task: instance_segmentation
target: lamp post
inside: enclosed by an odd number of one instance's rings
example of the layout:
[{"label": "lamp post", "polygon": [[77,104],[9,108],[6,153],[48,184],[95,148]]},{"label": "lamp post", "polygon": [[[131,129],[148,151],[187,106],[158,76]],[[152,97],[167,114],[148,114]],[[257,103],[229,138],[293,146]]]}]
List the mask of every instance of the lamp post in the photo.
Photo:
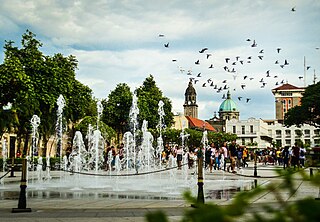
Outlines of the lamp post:
[{"label": "lamp post", "polygon": [[257,177],[257,154],[255,150],[254,155],[254,177]]},{"label": "lamp post", "polygon": [[201,148],[200,147],[197,154],[198,164],[198,181],[197,186],[198,184],[198,190],[197,203],[201,203],[204,204],[204,199],[203,184],[204,186],[203,179],[203,153]]},{"label": "lamp post", "polygon": [[26,194],[27,182],[26,178],[27,170],[27,159],[24,158],[22,161],[22,170],[20,186],[20,192],[18,204],[18,208],[12,208],[12,213],[23,212],[31,212],[31,208],[27,208],[26,205]]}]

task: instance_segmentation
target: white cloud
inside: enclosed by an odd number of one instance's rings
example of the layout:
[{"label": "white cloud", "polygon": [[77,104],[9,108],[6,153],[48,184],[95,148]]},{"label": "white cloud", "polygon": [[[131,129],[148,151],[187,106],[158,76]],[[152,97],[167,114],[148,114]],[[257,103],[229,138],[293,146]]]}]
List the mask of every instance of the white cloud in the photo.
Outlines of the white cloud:
[{"label": "white cloud", "polygon": [[[313,70],[320,70],[320,50],[314,50],[320,46],[320,26],[315,22],[320,20],[320,2],[309,0],[292,3],[285,1],[251,1],[247,0],[233,1],[204,0],[200,1],[152,1],[79,0],[70,1],[38,0],[4,0],[0,12],[0,33],[2,38],[19,42],[22,34],[27,29],[33,31],[44,44],[44,53],[61,53],[75,55],[79,62],[76,78],[92,88],[96,97],[103,98],[120,83],[126,83],[133,89],[141,85],[145,78],[152,74],[163,94],[172,100],[174,110],[183,111],[184,93],[190,77],[200,80],[195,86],[198,94],[199,112],[200,118],[211,118],[218,109],[226,90],[219,93],[211,87],[201,87],[210,78],[218,87],[226,85],[221,82],[226,80],[233,97],[252,98],[248,104],[239,101],[240,116],[272,118],[274,114],[272,90],[277,82],[283,80],[298,86],[303,86],[304,82],[297,78],[303,74],[303,57],[306,56],[307,65],[312,67],[307,73],[307,84],[312,82]],[[233,65],[224,63],[228,56],[232,62],[236,60],[237,55],[245,63]],[[212,56],[208,59],[197,51],[207,46]],[[282,64],[286,58],[290,65],[283,68],[273,63],[277,60]],[[259,47],[252,48],[246,38],[255,39]],[[228,73],[223,70],[224,65],[235,68],[236,73]],[[264,49],[263,60],[258,59],[260,49]],[[265,88],[261,88],[261,77],[267,82]],[[168,49],[162,45],[167,42],[171,43]],[[276,52],[277,46],[282,48],[281,54]],[[247,56],[252,56],[251,63],[247,63]],[[266,77],[266,70],[270,70],[271,77]],[[292,6],[296,6],[297,12],[291,12]],[[246,84],[245,90],[241,89],[240,84]],[[164,34],[165,38],[159,38],[157,34]],[[187,75],[187,70],[191,70],[193,75]],[[193,64],[199,58],[200,65]],[[213,63],[214,69],[207,68]],[[195,77],[201,72],[202,78]],[[185,70],[182,74],[179,67]],[[171,62],[174,58],[178,62]]]}]

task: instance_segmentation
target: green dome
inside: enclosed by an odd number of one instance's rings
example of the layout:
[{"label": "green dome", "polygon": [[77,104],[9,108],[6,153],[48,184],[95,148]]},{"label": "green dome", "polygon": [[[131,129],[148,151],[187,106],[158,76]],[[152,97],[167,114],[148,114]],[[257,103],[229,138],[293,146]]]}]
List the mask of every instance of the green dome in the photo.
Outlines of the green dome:
[{"label": "green dome", "polygon": [[231,99],[230,92],[228,91],[227,95],[227,99],[222,102],[219,108],[219,112],[233,112],[238,111],[236,103]]}]

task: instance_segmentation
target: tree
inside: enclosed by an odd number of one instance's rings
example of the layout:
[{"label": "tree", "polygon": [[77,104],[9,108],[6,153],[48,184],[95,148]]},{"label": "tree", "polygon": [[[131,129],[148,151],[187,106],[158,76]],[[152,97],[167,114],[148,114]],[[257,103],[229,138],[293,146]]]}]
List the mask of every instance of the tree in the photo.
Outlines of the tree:
[{"label": "tree", "polygon": [[120,135],[123,135],[126,130],[128,130],[129,124],[129,116],[130,108],[132,104],[132,94],[128,85],[124,83],[119,83],[116,87],[108,96],[108,99],[103,101],[102,102],[104,108],[103,111],[102,121],[108,125],[116,130],[117,134],[118,143],[120,139]]},{"label": "tree", "polygon": [[311,85],[306,88],[303,96],[301,100],[301,106],[296,106],[288,110],[288,111],[285,116],[284,122],[286,126],[291,126],[293,125],[300,126],[304,124],[308,124],[313,126],[318,127],[320,126],[320,103],[317,101],[320,101],[320,82],[317,83],[312,85]]},{"label": "tree", "polygon": [[30,122],[31,117],[35,114],[39,116],[41,120],[39,128],[40,137],[46,142],[51,135],[55,133],[56,115],[57,106],[56,101],[61,93],[64,97],[67,103],[64,115],[66,123],[75,122],[87,115],[85,107],[89,107],[92,102],[92,94],[91,89],[83,85],[75,79],[75,71],[77,67],[77,61],[75,57],[71,55],[66,57],[59,53],[52,56],[45,56],[39,49],[42,44],[31,31],[27,30],[22,36],[21,45],[21,49],[14,46],[12,41],[7,41],[4,47],[5,51],[5,57],[4,62],[0,67],[1,78],[0,82],[1,108],[9,102],[12,104],[12,115],[10,120],[8,120],[5,126],[13,125],[18,138],[18,148],[23,138],[24,142],[24,153],[27,153],[29,137],[31,129]]},{"label": "tree", "polygon": [[172,106],[171,102],[168,98],[163,96],[161,90],[157,87],[152,75],[146,78],[141,87],[140,86],[137,90],[139,113],[139,121],[148,120],[148,128],[156,129],[158,122],[159,124],[158,105],[160,100],[162,100],[164,104],[163,108],[165,113],[164,118],[164,122],[165,126],[169,127],[172,125],[173,119]]}]

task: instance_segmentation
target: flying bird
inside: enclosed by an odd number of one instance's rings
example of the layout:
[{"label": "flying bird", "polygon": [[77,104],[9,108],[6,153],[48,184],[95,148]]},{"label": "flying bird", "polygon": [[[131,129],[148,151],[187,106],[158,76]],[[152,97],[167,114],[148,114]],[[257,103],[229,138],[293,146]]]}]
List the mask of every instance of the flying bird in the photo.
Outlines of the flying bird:
[{"label": "flying bird", "polygon": [[195,63],[197,65],[201,64],[200,63],[198,59]]},{"label": "flying bird", "polygon": [[251,99],[249,98],[247,98],[246,100],[247,104]]},{"label": "flying bird", "polygon": [[246,41],[250,41],[252,40],[248,38]]},{"label": "flying bird", "polygon": [[206,83],[203,83],[202,87],[206,87]]},{"label": "flying bird", "polygon": [[230,59],[231,58],[225,58],[226,63],[228,63]]},{"label": "flying bird", "polygon": [[201,73],[202,72],[198,73],[197,77],[201,77]]},{"label": "flying bird", "polygon": [[279,64],[279,61],[277,60],[276,59],[275,64]]},{"label": "flying bird", "polygon": [[251,47],[257,47],[257,45],[254,39],[253,41],[253,45],[252,43]]},{"label": "flying bird", "polygon": [[239,95],[238,100],[241,101],[242,97],[240,96]]},{"label": "flying bird", "polygon": [[284,65],[289,65],[288,61],[286,59]]},{"label": "flying bird", "polygon": [[297,77],[301,80],[303,77],[304,76],[301,76]]},{"label": "flying bird", "polygon": [[293,12],[297,11],[296,10],[295,7],[291,8],[292,13]]},{"label": "flying bird", "polygon": [[258,56],[258,57],[261,61],[263,58],[263,56]]},{"label": "flying bird", "polygon": [[262,49],[258,52],[260,53],[264,53],[264,50]]},{"label": "flying bird", "polygon": [[243,89],[244,89],[246,85],[242,84],[241,87]]},{"label": "flying bird", "polygon": [[246,76],[248,75],[244,76],[244,80],[249,76]]},{"label": "flying bird", "polygon": [[277,52],[280,53],[281,48],[277,48]]},{"label": "flying bird", "polygon": [[213,54],[206,54],[206,58],[209,59],[209,57]]},{"label": "flying bird", "polygon": [[200,50],[199,53],[204,53],[207,49],[208,51],[208,48],[204,48]]},{"label": "flying bird", "polygon": [[308,71],[311,67],[312,66],[307,66],[306,68]]},{"label": "flying bird", "polygon": [[172,62],[176,62],[177,60],[176,59],[172,59]]},{"label": "flying bird", "polygon": [[214,68],[213,64],[212,64],[207,68]]},{"label": "flying bird", "polygon": [[160,37],[164,37],[164,35],[162,34],[157,35]]},{"label": "flying bird", "polygon": [[166,47],[167,49],[169,46],[169,42],[163,45]]}]

